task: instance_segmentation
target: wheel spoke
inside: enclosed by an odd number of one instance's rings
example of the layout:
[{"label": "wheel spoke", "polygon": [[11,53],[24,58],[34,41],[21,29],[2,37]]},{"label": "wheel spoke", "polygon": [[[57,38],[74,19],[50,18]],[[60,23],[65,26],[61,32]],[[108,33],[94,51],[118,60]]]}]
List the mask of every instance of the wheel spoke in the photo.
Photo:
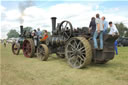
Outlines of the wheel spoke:
[{"label": "wheel spoke", "polygon": [[73,46],[70,42],[69,47],[70,45],[73,51],[75,49],[74,44]]},{"label": "wheel spoke", "polygon": [[76,58],[74,57],[77,57],[72,55],[72,57],[69,57],[69,60],[75,60]]},{"label": "wheel spoke", "polygon": [[76,66],[78,66],[75,64],[79,63],[78,57],[77,57],[73,65]]},{"label": "wheel spoke", "polygon": [[83,51],[81,50],[86,48],[85,47],[81,47],[79,50],[79,51]]},{"label": "wheel spoke", "polygon": [[81,53],[85,52],[85,49],[84,49],[80,51],[83,52]]},{"label": "wheel spoke", "polygon": [[65,27],[66,28],[67,27],[68,23],[67,21]]},{"label": "wheel spoke", "polygon": [[68,36],[66,38],[70,37],[69,36],[65,31],[64,34],[64,35]]},{"label": "wheel spoke", "polygon": [[79,40],[77,47],[78,50],[80,46],[81,48],[81,42]]},{"label": "wheel spoke", "polygon": [[67,51],[67,53],[73,53],[75,51]]},{"label": "wheel spoke", "polygon": [[69,58],[72,58],[76,55],[73,54],[69,54]]},{"label": "wheel spoke", "polygon": [[74,44],[75,48],[77,48],[77,44],[76,40],[74,40]]},{"label": "wheel spoke", "polygon": [[80,60],[84,61],[84,59],[80,56],[79,55],[77,56],[81,59]]}]

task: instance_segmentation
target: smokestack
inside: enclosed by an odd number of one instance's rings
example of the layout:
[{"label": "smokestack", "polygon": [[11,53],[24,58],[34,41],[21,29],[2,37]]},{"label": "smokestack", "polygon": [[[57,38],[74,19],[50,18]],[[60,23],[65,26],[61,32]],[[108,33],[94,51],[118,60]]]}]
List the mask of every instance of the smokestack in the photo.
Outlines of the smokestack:
[{"label": "smokestack", "polygon": [[33,0],[24,0],[20,2],[19,5],[19,9],[21,16],[19,18],[20,24],[23,25],[24,21],[25,12],[24,14],[25,9],[29,7],[34,6],[34,4]]},{"label": "smokestack", "polygon": [[20,25],[20,32],[22,36],[23,34],[23,25]]},{"label": "smokestack", "polygon": [[52,23],[52,34],[56,29],[56,19],[58,18],[54,17],[51,17]]}]

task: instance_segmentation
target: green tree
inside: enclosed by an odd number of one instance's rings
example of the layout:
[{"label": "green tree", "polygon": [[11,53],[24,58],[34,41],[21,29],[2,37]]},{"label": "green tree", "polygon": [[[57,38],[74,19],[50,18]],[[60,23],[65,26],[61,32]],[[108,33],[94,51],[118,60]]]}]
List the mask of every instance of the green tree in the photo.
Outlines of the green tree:
[{"label": "green tree", "polygon": [[19,37],[19,33],[14,29],[11,29],[7,34],[8,38],[15,38]]},{"label": "green tree", "polygon": [[116,26],[119,32],[121,37],[124,37],[122,36],[127,37],[128,37],[128,29],[122,22],[120,23],[116,23]]}]

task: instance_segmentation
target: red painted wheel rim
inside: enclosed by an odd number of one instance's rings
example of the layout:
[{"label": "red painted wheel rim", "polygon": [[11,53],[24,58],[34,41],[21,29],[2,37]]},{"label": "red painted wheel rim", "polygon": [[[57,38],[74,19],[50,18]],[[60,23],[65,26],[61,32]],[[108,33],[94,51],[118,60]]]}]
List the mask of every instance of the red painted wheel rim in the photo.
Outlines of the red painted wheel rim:
[{"label": "red painted wheel rim", "polygon": [[29,57],[27,58],[31,57],[31,52],[32,50],[30,42],[27,40],[25,40],[23,44],[23,50],[24,56]]}]

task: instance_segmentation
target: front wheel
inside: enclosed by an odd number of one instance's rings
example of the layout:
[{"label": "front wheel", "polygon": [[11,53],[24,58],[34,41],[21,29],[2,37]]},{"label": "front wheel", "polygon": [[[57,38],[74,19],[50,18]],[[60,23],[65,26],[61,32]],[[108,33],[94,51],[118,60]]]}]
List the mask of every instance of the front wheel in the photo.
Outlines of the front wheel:
[{"label": "front wheel", "polygon": [[48,55],[49,53],[47,45],[43,44],[40,44],[38,48],[37,49],[37,58],[42,61],[46,61],[48,59]]},{"label": "front wheel", "polygon": [[12,51],[14,55],[19,55],[20,49],[20,44],[18,43],[13,43],[12,46]]}]

